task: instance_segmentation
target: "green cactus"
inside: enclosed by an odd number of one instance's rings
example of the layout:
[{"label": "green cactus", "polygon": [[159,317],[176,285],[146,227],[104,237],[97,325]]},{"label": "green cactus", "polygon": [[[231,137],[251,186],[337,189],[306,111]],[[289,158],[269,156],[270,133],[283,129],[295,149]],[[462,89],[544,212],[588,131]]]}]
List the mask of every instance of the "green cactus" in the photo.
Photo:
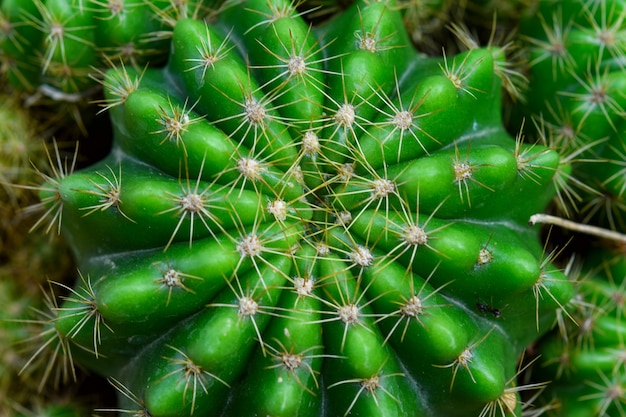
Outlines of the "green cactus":
[{"label": "green cactus", "polygon": [[139,66],[160,64],[165,60],[169,49],[171,28],[177,19],[185,17],[201,17],[210,14],[212,8],[218,5],[218,1],[130,0],[35,0],[31,1],[3,0],[0,4],[0,68],[9,82],[18,89],[31,95],[29,101],[35,101],[39,97],[70,103],[85,102],[92,100],[99,85],[94,79],[112,63]]},{"label": "green cactus", "polygon": [[541,354],[540,365],[534,372],[541,379],[548,378],[553,381],[542,395],[543,401],[552,403],[552,411],[548,415],[573,417],[580,416],[626,416],[626,375],[624,371],[624,339],[626,332],[624,325],[624,289],[626,273],[626,265],[622,250],[599,248],[586,256],[579,284],[578,294],[572,301],[571,312],[574,320],[564,321],[559,332],[552,333],[541,342],[538,349]]},{"label": "green cactus", "polygon": [[110,379],[119,392],[120,409],[149,416],[216,415],[330,416],[353,415],[519,416],[529,408],[519,394],[540,389],[543,384],[519,385],[517,361],[528,345],[549,329],[574,292],[571,283],[543,251],[537,230],[528,225],[529,215],[542,211],[555,193],[555,180],[566,168],[554,150],[510,137],[501,124],[500,106],[504,57],[500,47],[475,48],[453,57],[428,58],[415,52],[402,28],[402,13],[390,2],[359,2],[322,24],[311,27],[290,2],[253,0],[223,10],[212,23],[182,18],[174,27],[170,59],[161,69],[114,68],[102,80],[114,132],[114,146],[108,158],[75,173],[64,171],[42,186],[40,195],[48,208],[50,230],[58,225],[74,251],[80,273],[77,283],[55,311],[48,333],[76,362]]},{"label": "green cactus", "polygon": [[571,217],[576,216],[583,221],[605,226],[615,230],[626,231],[626,220],[623,216],[625,204],[624,162],[626,155],[624,136],[625,79],[623,75],[626,28],[624,24],[624,2],[615,0],[592,2],[577,0],[569,0],[561,2],[543,1],[521,22],[521,34],[526,43],[530,87],[527,96],[527,104],[522,114],[534,117],[540,137],[561,150],[565,158],[573,162],[571,187],[565,188],[560,207],[563,214]]},{"label": "green cactus", "polygon": [[[560,2],[542,1],[521,20],[521,32],[527,48],[529,86],[526,106],[521,113],[525,117],[533,117],[539,140],[550,143],[559,149],[565,160],[571,162],[570,186],[563,188],[556,207],[559,213],[589,224],[582,225],[556,218],[547,218],[546,222],[571,228],[575,231],[595,234],[604,240],[613,240],[623,244],[626,240],[622,233],[626,225],[624,216],[624,115],[624,70],[624,2],[610,0],[594,2],[570,0]],[[569,307],[570,317],[562,320],[558,330],[548,335],[538,346],[541,365],[534,370],[538,380],[554,380],[543,396],[544,401],[553,403],[553,416],[626,416],[623,363],[623,280],[624,276],[623,249],[616,251],[597,239],[581,241],[574,235],[573,252],[583,265],[577,292]]]}]

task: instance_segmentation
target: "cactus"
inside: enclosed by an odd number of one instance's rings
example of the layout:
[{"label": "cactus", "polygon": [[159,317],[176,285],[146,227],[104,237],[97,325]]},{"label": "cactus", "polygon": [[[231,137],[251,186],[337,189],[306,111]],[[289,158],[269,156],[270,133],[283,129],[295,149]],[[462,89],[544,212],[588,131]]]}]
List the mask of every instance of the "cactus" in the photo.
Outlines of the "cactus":
[{"label": "cactus", "polygon": [[578,294],[572,301],[571,313],[574,319],[565,321],[559,332],[553,332],[540,343],[538,349],[541,354],[540,365],[535,371],[535,377],[541,379],[548,378],[553,381],[542,395],[542,401],[552,403],[552,413],[547,415],[572,417],[581,416],[625,416],[624,404],[626,400],[626,376],[624,372],[624,294],[626,267],[622,250],[599,248],[586,256],[582,271],[578,272],[580,279]]},{"label": "cactus", "polygon": [[74,173],[62,171],[40,188],[52,230],[58,226],[71,246],[80,272],[76,284],[55,309],[46,333],[76,362],[108,378],[119,391],[120,410],[156,417],[187,415],[375,415],[518,416],[534,412],[520,394],[541,389],[543,384],[518,385],[518,360],[528,345],[547,331],[574,292],[571,283],[543,249],[536,230],[527,224],[530,214],[542,211],[555,193],[555,177],[567,169],[554,150],[514,138],[503,129],[500,113],[504,59],[501,47],[474,48],[457,55],[429,58],[415,52],[402,28],[402,15],[392,2],[357,2],[328,21],[311,27],[290,2],[254,0],[224,8],[213,22],[181,18],[173,29],[171,53],[164,68],[116,67],[101,80],[114,131],[114,146],[108,158]]},{"label": "cactus", "polygon": [[537,380],[554,380],[542,397],[542,401],[553,404],[552,416],[625,416],[623,357],[623,282],[624,274],[623,249],[611,248],[607,241],[625,243],[624,194],[624,90],[624,2],[610,0],[595,2],[569,0],[564,2],[541,1],[521,22],[521,31],[527,50],[529,87],[527,103],[521,115],[534,118],[538,138],[558,148],[564,159],[571,162],[570,186],[563,188],[556,205],[557,213],[588,224],[582,225],[557,218],[548,218],[546,222],[564,226],[578,232],[591,233],[602,239],[575,239],[572,250],[582,265],[577,286],[577,293],[569,306],[570,317],[562,320],[558,330],[545,337],[538,346],[541,365],[534,370]]},{"label": "cactus", "polygon": [[96,97],[99,85],[96,81],[100,73],[112,63],[137,66],[158,65],[164,61],[169,51],[169,35],[176,20],[183,17],[201,17],[209,15],[212,7],[217,7],[217,2],[188,0],[183,1],[163,0],[154,1],[140,0],[35,0],[31,1],[3,0],[0,4],[0,69],[10,84],[29,95],[28,102],[45,101],[85,104]]},{"label": "cactus", "polygon": [[615,0],[592,2],[568,0],[563,2],[543,1],[522,20],[520,32],[526,44],[530,86],[523,115],[534,117],[540,137],[560,149],[565,159],[572,161],[571,187],[564,187],[559,208],[564,216],[576,217],[586,223],[592,223],[616,230],[626,231],[626,223],[623,214],[625,205],[624,162],[626,154],[624,144],[624,52],[624,2]]},{"label": "cactus", "polygon": [[0,96],[0,124],[4,127],[0,131],[0,289],[2,308],[0,316],[0,415],[9,417],[41,415],[60,416],[87,416],[87,409],[73,388],[59,383],[63,381],[58,370],[45,364],[45,358],[54,351],[54,347],[43,342],[54,306],[52,295],[42,292],[41,287],[47,286],[47,280],[56,282],[60,288],[73,278],[73,266],[67,246],[57,237],[28,231],[38,227],[37,220],[26,208],[32,205],[39,206],[37,192],[42,181],[53,176],[60,166],[56,164],[62,160],[57,147],[54,154],[46,148],[43,123],[38,123],[40,115],[22,107],[19,100],[2,92]]},{"label": "cactus", "polygon": [[29,235],[29,231],[39,227],[37,219],[33,217],[31,208],[40,208],[38,193],[41,182],[53,177],[63,165],[58,146],[54,143],[54,152],[46,146],[47,134],[42,131],[44,124],[37,121],[40,116],[23,107],[17,98],[1,93],[0,98],[0,124],[4,127],[0,132],[0,258],[2,262],[0,269],[5,277],[11,276],[28,292],[32,293],[32,288],[37,289],[49,279],[60,280],[68,270],[71,261],[68,252],[64,251],[62,243],[39,234]]},{"label": "cactus", "polygon": [[[565,160],[572,161],[571,187],[564,187],[556,208],[560,214],[591,224],[583,226],[558,219],[547,220],[578,231],[598,233],[601,238],[624,242],[624,210],[623,70],[623,2],[616,1],[588,2],[571,1],[559,2],[540,1],[536,9],[522,20],[521,31],[527,45],[529,68],[529,93],[524,115],[533,117],[539,138],[558,147]],[[535,370],[538,380],[553,379],[542,400],[554,404],[553,416],[589,416],[624,415],[623,361],[620,357],[623,341],[621,324],[624,269],[620,254],[594,240],[577,241],[573,250],[584,266],[577,291],[569,309],[573,320],[563,319],[558,331],[548,335],[538,346],[542,365]]]}]

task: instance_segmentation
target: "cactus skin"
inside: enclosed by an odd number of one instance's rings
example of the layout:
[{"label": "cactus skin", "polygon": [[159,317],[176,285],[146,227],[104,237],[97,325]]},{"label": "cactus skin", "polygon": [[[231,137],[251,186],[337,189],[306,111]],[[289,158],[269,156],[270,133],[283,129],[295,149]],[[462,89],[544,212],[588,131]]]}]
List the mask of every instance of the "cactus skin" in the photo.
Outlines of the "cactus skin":
[{"label": "cactus skin", "polygon": [[393,3],[356,3],[332,20],[311,29],[289,3],[254,0],[225,11],[211,24],[182,18],[174,28],[170,59],[163,69],[118,68],[107,73],[103,83],[115,134],[112,154],[97,164],[42,187],[41,197],[62,212],[61,230],[73,249],[81,275],[70,295],[64,299],[52,324],[79,363],[111,379],[119,390],[120,408],[156,417],[194,415],[420,415],[522,415],[521,388],[515,381],[517,360],[526,347],[553,324],[556,312],[574,292],[568,279],[544,256],[536,231],[527,225],[529,215],[542,210],[555,192],[552,179],[560,164],[557,153],[543,146],[522,144],[506,133],[500,121],[501,81],[494,68],[502,53],[496,48],[474,49],[446,59],[419,57],[401,28],[403,18]]},{"label": "cactus skin", "polygon": [[107,1],[85,0],[37,0],[31,1],[3,0],[0,4],[0,55],[1,69],[9,83],[18,90],[33,95],[41,95],[50,99],[72,103],[87,101],[92,98],[99,85],[94,79],[113,63],[117,65],[121,62],[135,66],[156,65],[164,61],[169,51],[170,42],[167,33],[178,18],[206,15],[217,2],[191,0],[180,2],[165,0],[152,1],[140,0]]},{"label": "cactus skin", "polygon": [[625,200],[624,163],[626,153],[624,137],[624,112],[626,101],[623,93],[626,80],[624,76],[624,2],[609,0],[594,2],[568,0],[562,2],[540,1],[536,10],[521,20],[520,31],[528,49],[529,75],[529,88],[523,116],[535,118],[539,133],[546,141],[561,149],[565,159],[573,161],[571,188],[561,198],[560,208],[565,215],[616,230],[626,231],[626,220],[623,216]]}]

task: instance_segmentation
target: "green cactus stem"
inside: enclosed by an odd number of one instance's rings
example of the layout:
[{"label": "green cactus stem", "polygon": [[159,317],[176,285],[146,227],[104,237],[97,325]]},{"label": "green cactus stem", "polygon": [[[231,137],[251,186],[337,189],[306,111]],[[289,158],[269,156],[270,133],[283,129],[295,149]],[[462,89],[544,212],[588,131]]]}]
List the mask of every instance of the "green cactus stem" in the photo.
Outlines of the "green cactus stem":
[{"label": "green cactus stem", "polygon": [[517,384],[518,360],[528,345],[549,329],[574,292],[571,283],[544,252],[537,231],[527,224],[530,215],[542,211],[556,192],[554,178],[563,167],[555,150],[513,139],[501,124],[501,48],[474,48],[458,55],[430,58],[416,53],[402,27],[402,15],[393,2],[358,2],[325,23],[311,27],[290,2],[252,0],[224,10],[213,22],[181,18],[174,27],[170,59],[162,69],[115,68],[103,80],[115,143],[109,156],[92,166],[43,185],[41,196],[74,252],[81,276],[51,323],[76,362],[110,379],[120,391],[120,409],[154,417],[201,415],[520,416],[527,407],[519,393],[541,388]]}]

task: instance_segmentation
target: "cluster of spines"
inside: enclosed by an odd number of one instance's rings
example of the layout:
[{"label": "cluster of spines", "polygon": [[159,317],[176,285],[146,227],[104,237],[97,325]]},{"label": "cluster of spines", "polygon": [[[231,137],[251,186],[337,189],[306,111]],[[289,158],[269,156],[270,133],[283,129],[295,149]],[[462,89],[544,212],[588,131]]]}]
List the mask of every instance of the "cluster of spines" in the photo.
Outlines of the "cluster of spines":
[{"label": "cluster of spines", "polygon": [[[277,386],[290,379],[301,391],[295,406],[306,408],[321,401],[321,385],[327,390],[335,415],[379,409],[391,414],[430,407],[452,412],[444,403],[450,390],[485,416],[520,414],[519,391],[542,386],[516,387],[516,357],[533,338],[519,317],[529,313],[538,334],[554,321],[550,313],[570,297],[567,278],[543,259],[533,231],[524,227],[528,213],[540,210],[547,200],[558,161],[553,151],[513,141],[500,126],[499,86],[492,61],[501,57],[491,49],[476,49],[446,60],[422,60],[412,78],[384,65],[396,61],[400,72],[414,57],[406,49],[407,39],[397,38],[397,13],[383,4],[361,5],[339,20],[320,27],[291,26],[286,37],[279,25],[298,16],[289,5],[268,8],[262,1],[261,12],[247,15],[269,39],[245,46],[275,60],[243,64],[228,36],[245,45],[245,31],[229,32],[227,8],[218,21],[227,31],[197,21],[181,21],[174,30],[173,54],[165,71],[117,68],[103,80],[116,132],[115,150],[109,158],[79,175],[60,175],[41,191],[54,211],[52,217],[72,239],[83,275],[50,320],[59,343],[70,348],[77,361],[116,379],[124,407],[148,410],[153,415],[212,410],[212,398],[228,397],[228,388],[241,385],[229,403],[232,411],[264,396],[257,379],[274,369]],[[544,195],[514,211],[503,206],[521,190]],[[510,287],[494,289],[507,264],[520,267]],[[424,372],[435,375],[422,396],[417,396],[412,376]],[[455,343],[437,341],[430,327],[456,332]],[[411,337],[428,360],[407,367],[415,351],[408,348]],[[243,383],[236,381],[249,355],[258,355]],[[145,345],[175,323],[165,344]],[[201,88],[202,97],[178,96],[172,82],[192,93]],[[234,326],[238,328],[218,343],[213,332]],[[356,71],[361,64],[374,62],[371,74]],[[104,239],[97,242],[85,230],[99,231]],[[128,356],[136,357],[137,366],[124,367]],[[355,31],[345,31],[346,23],[357,21]],[[243,22],[235,9],[231,22]],[[228,78],[214,76],[224,71],[236,76]],[[433,171],[437,181],[420,176]],[[208,136],[215,155],[205,149]],[[476,123],[486,130],[469,130]],[[373,358],[361,367],[362,357]],[[145,388],[146,379],[158,382]]]}]

